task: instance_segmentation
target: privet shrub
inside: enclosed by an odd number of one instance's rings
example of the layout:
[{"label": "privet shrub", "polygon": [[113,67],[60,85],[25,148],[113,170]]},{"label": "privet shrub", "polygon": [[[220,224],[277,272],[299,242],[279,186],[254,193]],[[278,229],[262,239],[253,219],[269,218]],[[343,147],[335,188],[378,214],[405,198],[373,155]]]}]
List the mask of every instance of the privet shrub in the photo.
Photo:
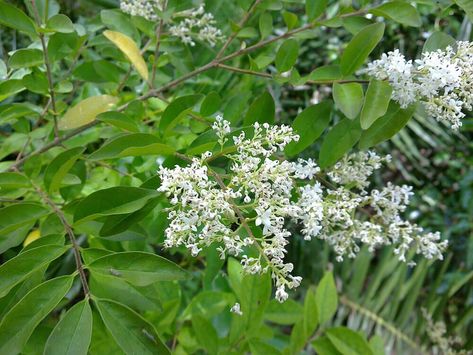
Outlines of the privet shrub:
[{"label": "privet shrub", "polygon": [[[389,26],[422,28],[428,17],[420,17],[417,8],[432,12],[452,5],[448,0],[431,7],[424,1],[411,2],[238,0],[234,1],[123,0],[120,4],[102,3],[110,8],[70,18],[61,12],[61,2],[38,0],[16,3],[0,0],[3,52],[0,62],[1,203],[0,216],[0,354],[119,354],[210,353],[292,354],[315,351],[319,354],[383,354],[382,338],[356,332],[333,320],[338,305],[337,288],[332,272],[328,270],[316,287],[306,287],[316,280],[303,280],[285,256],[292,239],[322,239],[333,251],[335,263],[357,256],[361,249],[371,253],[390,245],[396,259],[415,269],[416,260],[442,260],[448,245],[439,233],[412,222],[405,213],[414,191],[410,186],[374,179],[394,158],[376,153],[374,147],[396,135],[419,109],[442,123],[451,134],[460,129],[465,113],[473,107],[473,46],[441,32],[432,32],[418,58],[408,58],[395,48],[383,48],[388,54],[373,55]],[[330,38],[335,29],[345,31],[346,43],[339,43],[340,57],[307,73],[297,70],[301,45],[315,37]],[[286,87],[331,87],[321,99],[298,110],[297,117],[283,113],[278,96]],[[455,1],[470,17],[473,10],[469,1]],[[302,304],[295,301],[302,281],[305,285]],[[431,330],[435,325],[426,311]]]}]

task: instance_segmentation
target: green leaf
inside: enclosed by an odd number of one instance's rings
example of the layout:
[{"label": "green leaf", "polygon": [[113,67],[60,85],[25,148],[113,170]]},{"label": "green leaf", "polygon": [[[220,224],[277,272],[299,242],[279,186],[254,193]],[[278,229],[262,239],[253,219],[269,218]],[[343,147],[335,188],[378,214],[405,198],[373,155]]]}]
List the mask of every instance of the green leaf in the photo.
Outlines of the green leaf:
[{"label": "green leaf", "polygon": [[133,286],[126,281],[114,276],[109,276],[98,274],[90,275],[89,284],[91,292],[94,296],[107,299],[112,299],[129,307],[137,311],[143,312],[146,311],[155,311],[161,309],[159,302],[149,299]]},{"label": "green leaf", "polygon": [[46,245],[34,248],[21,253],[4,263],[0,268],[0,297],[5,296],[13,287],[44,266],[61,256],[70,247],[57,245]]},{"label": "green leaf", "polygon": [[160,142],[159,138],[151,134],[143,133],[132,133],[119,136],[108,141],[96,151],[87,157],[92,160],[98,160],[111,159],[132,156],[155,155],[169,155],[175,152],[174,148]]},{"label": "green leaf", "polygon": [[81,302],[77,303],[71,308],[67,312],[61,320],[57,324],[48,338],[43,354],[46,355],[86,355],[90,344],[92,333],[92,312],[88,300],[82,300]]},{"label": "green leaf", "polygon": [[266,91],[262,95],[257,98],[253,102],[250,106],[247,112],[243,122],[245,126],[251,125],[256,122],[263,123],[273,123],[275,114],[275,105],[274,100],[270,93]]},{"label": "green leaf", "polygon": [[131,355],[138,354],[142,355],[149,354],[170,354],[170,352],[160,338],[153,325],[129,308],[125,306],[110,300],[93,300],[105,325],[110,332],[117,343],[124,352]]},{"label": "green leaf", "polygon": [[213,114],[219,110],[220,108],[221,102],[222,100],[220,96],[217,92],[213,91],[206,96],[201,105],[200,110],[201,115],[205,116],[209,116]]},{"label": "green leaf", "polygon": [[123,113],[115,111],[109,111],[100,114],[95,118],[98,120],[107,123],[121,129],[132,132],[139,132],[139,128],[136,122],[131,119],[130,117]]},{"label": "green leaf", "polygon": [[285,72],[291,69],[297,61],[299,49],[299,43],[294,39],[288,39],[281,45],[277,52],[275,60],[276,67],[279,72]]},{"label": "green leaf", "polygon": [[454,2],[464,10],[468,17],[470,21],[473,21],[473,3],[470,1],[472,0],[454,0]]},{"label": "green leaf", "polygon": [[32,19],[30,18],[22,11],[15,6],[0,0],[0,23],[6,26],[28,34],[33,37],[36,37],[36,27]]},{"label": "green leaf", "polygon": [[341,354],[334,346],[330,341],[327,336],[323,336],[318,338],[314,341],[311,344],[315,350],[318,355],[339,355]]},{"label": "green leaf", "polygon": [[331,117],[332,104],[330,101],[326,101],[319,104],[310,106],[305,109],[297,116],[292,125],[294,132],[301,136],[297,142],[292,142],[286,147],[285,152],[290,156],[296,155],[311,145],[324,131],[328,125]]},{"label": "green leaf", "polygon": [[352,120],[344,119],[331,129],[324,139],[320,150],[319,161],[321,168],[325,168],[335,163],[353,147],[358,141],[361,135],[361,128],[358,120]]},{"label": "green leaf", "polygon": [[439,49],[444,51],[448,46],[452,47],[456,45],[456,40],[448,34],[438,31],[434,31],[429,37],[424,44],[422,51],[424,53],[433,52]]},{"label": "green leaf", "polygon": [[338,327],[336,328],[331,328],[326,331],[327,336],[336,349],[343,355],[374,355],[367,341],[357,332],[345,327]]},{"label": "green leaf", "polygon": [[315,295],[318,318],[320,325],[330,320],[334,315],[337,309],[338,303],[338,299],[337,292],[332,272],[326,272],[317,287]]},{"label": "green leaf", "polygon": [[284,325],[289,325],[293,324],[297,322],[302,318],[303,314],[303,309],[301,305],[297,302],[291,299],[289,299],[282,303],[272,299],[269,303],[264,316],[265,319],[273,323]]},{"label": "green leaf", "polygon": [[306,0],[305,5],[305,10],[309,21],[311,21],[315,20],[322,14],[323,14],[326,9],[328,2],[328,0]]},{"label": "green leaf", "polygon": [[363,89],[361,84],[357,83],[347,83],[343,84],[335,83],[333,85],[333,97],[336,105],[343,113],[347,118],[351,119],[355,119],[358,115],[362,107],[363,103]]},{"label": "green leaf", "polygon": [[61,184],[64,178],[81,155],[85,149],[85,147],[77,147],[65,151],[56,156],[47,167],[44,174],[44,182],[45,186],[49,192],[57,191],[61,186]]},{"label": "green leaf", "polygon": [[317,312],[315,291],[313,286],[306,291],[304,302],[303,318],[299,321],[295,325],[292,330],[290,340],[290,347],[291,353],[296,354],[300,353],[314,333],[317,328],[318,324],[318,317]]},{"label": "green leaf", "polygon": [[379,335],[373,335],[369,341],[370,348],[372,349],[374,355],[385,355],[385,350],[383,338]]},{"label": "green leaf", "polygon": [[15,69],[24,68],[41,65],[44,62],[43,53],[40,49],[27,48],[23,48],[25,49],[20,49],[14,52],[10,58],[8,63],[11,69]]},{"label": "green leaf", "polygon": [[118,98],[108,95],[99,95],[86,98],[68,110],[58,122],[58,128],[62,130],[74,129],[90,123],[95,120],[96,116],[108,110],[118,102]]},{"label": "green leaf", "polygon": [[66,15],[60,14],[56,14],[47,20],[46,27],[49,30],[51,30],[55,32],[64,33],[71,33],[75,31],[74,26],[72,22]]},{"label": "green leaf", "polygon": [[11,172],[3,172],[5,173],[0,173],[0,191],[4,190],[15,189],[26,188],[31,186],[31,185],[28,179],[23,175],[19,173]]},{"label": "green leaf", "polygon": [[184,96],[179,97],[171,102],[166,108],[162,115],[159,128],[161,132],[165,132],[168,129],[173,127],[176,121],[181,115],[190,110],[202,99],[203,95],[197,94]]},{"label": "green leaf", "polygon": [[276,355],[281,354],[281,352],[276,348],[266,343],[261,340],[256,338],[253,338],[249,340],[249,344],[251,352],[252,355],[269,355],[267,354]]},{"label": "green leaf", "polygon": [[284,20],[289,31],[296,27],[298,24],[298,19],[297,15],[288,11],[283,11],[282,14]]},{"label": "green leaf", "polygon": [[134,187],[118,186],[97,191],[84,198],[76,207],[74,215],[74,222],[89,220],[102,216],[123,214],[127,213],[131,213],[144,207],[149,200],[158,196],[158,192],[151,190]]},{"label": "green leaf", "polygon": [[375,121],[386,113],[391,99],[392,89],[389,83],[385,81],[371,80],[368,87],[360,118],[361,127],[365,130],[369,128]]},{"label": "green leaf", "polygon": [[146,286],[159,281],[164,281],[183,280],[189,277],[187,273],[177,265],[170,261],[164,258],[154,254],[143,252],[121,252],[107,255],[95,260],[86,267],[93,273],[104,275],[114,276],[125,280],[136,286]]},{"label": "green leaf", "polygon": [[362,133],[359,144],[360,149],[367,149],[391,138],[405,126],[412,116],[415,110],[416,105],[412,105],[405,109],[400,109],[398,104],[392,101],[387,112],[384,116],[380,118],[366,130]]},{"label": "green leaf", "polygon": [[29,222],[34,221],[48,213],[48,210],[40,205],[31,203],[17,203],[0,209],[0,236],[8,233],[15,230],[20,226],[24,224]]},{"label": "green leaf", "polygon": [[363,65],[366,59],[383,37],[385,26],[383,23],[377,23],[365,27],[356,34],[348,44],[342,55],[340,64],[343,75],[348,75],[353,73]]},{"label": "green leaf", "polygon": [[314,70],[309,74],[308,79],[311,80],[319,82],[329,81],[330,82],[341,79],[342,77],[341,71],[339,66],[337,65],[325,65],[327,66],[322,66]]},{"label": "green leaf", "polygon": [[422,23],[421,18],[415,7],[408,3],[400,1],[392,1],[383,4],[370,10],[369,12],[377,16],[380,16],[388,18],[405,25],[415,27],[419,27]]},{"label": "green leaf", "polygon": [[218,354],[218,336],[216,331],[211,322],[205,318],[198,315],[192,316],[192,326],[197,339],[202,348],[209,354]]},{"label": "green leaf", "polygon": [[25,86],[23,82],[23,80],[15,79],[8,79],[10,80],[5,80],[1,82],[0,83],[0,102],[11,96],[16,94],[24,90],[25,90]]},{"label": "green leaf", "polygon": [[271,14],[267,12],[265,12],[260,15],[259,20],[259,28],[262,40],[263,39],[267,37],[272,33],[273,29],[273,18]]},{"label": "green leaf", "polygon": [[5,315],[0,325],[0,354],[16,354],[21,352],[23,347],[34,330],[41,321],[44,318],[51,312],[67,293],[72,286],[73,276],[68,275],[49,280],[41,284],[34,288],[28,293]]}]

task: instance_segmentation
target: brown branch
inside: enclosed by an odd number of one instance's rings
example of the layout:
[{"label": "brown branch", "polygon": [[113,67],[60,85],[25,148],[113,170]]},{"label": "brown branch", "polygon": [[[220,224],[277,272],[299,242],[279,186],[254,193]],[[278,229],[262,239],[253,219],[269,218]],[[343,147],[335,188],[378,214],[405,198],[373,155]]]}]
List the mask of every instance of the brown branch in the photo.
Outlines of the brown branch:
[{"label": "brown branch", "polygon": [[87,298],[90,297],[90,290],[88,284],[87,278],[80,254],[80,248],[75,237],[72,227],[68,222],[64,214],[61,210],[40,187],[35,184],[30,180],[32,185],[40,196],[42,197],[43,201],[51,207],[53,211],[60,220],[68,236],[71,243],[74,256],[76,264],[77,271],[78,271],[84,293]]},{"label": "brown branch", "polygon": [[[52,111],[53,109],[54,132],[55,138],[59,138],[59,133],[57,121],[57,116],[56,103],[54,89],[54,82],[53,82],[51,66],[49,59],[48,52],[45,40],[44,34],[39,31],[38,36],[39,36],[43,52],[44,63],[46,67],[46,71],[49,89],[49,93],[51,101]],[[31,3],[36,21],[38,26],[41,26],[41,21],[35,0],[31,0]]]},{"label": "brown branch", "polygon": [[[156,37],[157,41],[154,53],[154,61],[152,67],[152,73],[150,82],[151,86],[151,88],[154,88],[154,83],[156,75],[157,65],[157,61],[159,57],[159,51],[161,42],[161,38],[163,30],[164,21],[163,18],[160,18],[159,25],[157,26],[156,33]],[[165,11],[167,7],[167,3],[168,1],[166,0],[163,5],[163,11]]]},{"label": "brown branch", "polygon": [[255,10],[257,6],[261,3],[262,0],[255,0],[250,8],[245,14],[244,16],[239,23],[238,26],[237,30],[233,31],[232,33],[217,54],[215,59],[217,60],[221,58],[225,51],[228,47],[233,41],[236,37],[241,29],[247,22]]}]

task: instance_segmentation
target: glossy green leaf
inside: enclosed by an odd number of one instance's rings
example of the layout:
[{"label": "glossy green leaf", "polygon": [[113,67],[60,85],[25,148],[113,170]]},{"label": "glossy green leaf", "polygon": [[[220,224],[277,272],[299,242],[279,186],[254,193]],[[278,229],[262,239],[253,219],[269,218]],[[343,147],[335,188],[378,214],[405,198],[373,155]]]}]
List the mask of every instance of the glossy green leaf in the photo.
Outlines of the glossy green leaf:
[{"label": "glossy green leaf", "polygon": [[23,48],[25,49],[20,49],[14,52],[10,58],[8,62],[10,68],[14,69],[31,67],[40,65],[44,63],[43,53],[40,49],[27,48]]},{"label": "glossy green leaf", "polygon": [[319,163],[322,169],[334,164],[350,150],[358,141],[361,135],[361,128],[358,120],[352,120],[344,119],[331,129],[325,137],[321,147],[319,158]]},{"label": "glossy green leaf", "polygon": [[338,299],[337,292],[332,272],[326,272],[321,280],[317,286],[315,296],[319,323],[322,324],[330,320],[334,315],[337,309],[338,303]]},{"label": "glossy green leaf", "polygon": [[273,123],[275,114],[275,104],[273,98],[269,92],[264,92],[262,95],[255,99],[248,109],[245,117],[243,122],[245,126],[251,125],[256,122],[263,123]]},{"label": "glossy green leaf", "polygon": [[184,96],[179,97],[171,102],[166,108],[162,115],[159,128],[164,133],[168,128],[172,128],[174,125],[176,120],[185,112],[191,109],[202,99],[203,95],[197,94]]},{"label": "glossy green leaf", "polygon": [[385,26],[383,23],[377,23],[365,27],[356,34],[348,44],[342,55],[340,64],[343,75],[348,75],[353,73],[363,65],[370,54],[383,37]]},{"label": "glossy green leaf", "polygon": [[207,353],[212,354],[218,354],[218,349],[219,341],[217,333],[211,322],[205,318],[198,315],[192,316],[192,326],[197,339],[202,349],[204,349]]},{"label": "glossy green leaf", "polygon": [[149,200],[158,196],[158,192],[151,190],[134,187],[118,186],[97,191],[89,195],[85,198],[76,206],[74,214],[74,222],[89,220],[102,216],[115,215],[134,212],[144,207]]},{"label": "glossy green leaf", "polygon": [[100,114],[95,118],[98,120],[107,123],[121,129],[132,132],[139,132],[139,128],[137,123],[124,113],[115,111],[109,111]]},{"label": "glossy green leaf", "polygon": [[449,46],[453,47],[456,43],[455,39],[449,35],[443,32],[439,31],[434,31],[429,37],[424,44],[422,52],[424,53],[436,51],[437,49],[444,50]]},{"label": "glossy green leaf", "polygon": [[59,189],[64,178],[81,155],[85,149],[84,147],[77,147],[65,151],[56,156],[47,167],[44,174],[44,183],[46,187],[50,192],[55,191]]},{"label": "glossy green leaf", "polygon": [[273,323],[285,325],[290,325],[295,323],[300,320],[303,316],[303,307],[297,302],[291,299],[289,299],[282,303],[281,303],[276,300],[271,300],[269,303],[264,316],[265,319]]},{"label": "glossy green leaf", "polygon": [[123,351],[128,355],[141,354],[139,355],[151,354],[170,354],[170,352],[160,338],[153,325],[129,308],[125,306],[110,300],[93,300],[105,325],[112,335],[114,339]]},{"label": "glossy green leaf", "polygon": [[19,173],[11,172],[3,172],[5,173],[0,173],[0,192],[3,190],[13,189],[17,189],[24,188],[32,186],[31,185],[28,179],[23,175]]},{"label": "glossy green leaf", "polygon": [[213,114],[219,110],[221,105],[222,100],[220,96],[217,92],[213,91],[206,96],[201,105],[200,110],[201,115],[205,116],[209,116]]},{"label": "glossy green leaf", "polygon": [[126,281],[114,276],[103,275],[98,273],[95,273],[90,276],[89,283],[90,289],[92,294],[99,298],[112,299],[133,309],[140,312],[160,310],[160,305],[158,301],[149,299],[136,288]]},{"label": "glossy green leaf", "polygon": [[298,19],[297,15],[291,12],[287,11],[283,11],[282,14],[284,21],[286,24],[287,28],[289,31],[295,28],[298,24]]},{"label": "glossy green leaf", "polygon": [[323,337],[319,337],[314,341],[311,344],[315,350],[318,355],[341,355],[341,353],[335,347],[331,342],[327,336],[321,336]]},{"label": "glossy green leaf", "polygon": [[182,269],[177,265],[170,261],[164,258],[154,254],[143,252],[120,252],[104,256],[94,261],[86,267],[93,273],[105,275],[114,276],[125,280],[136,286],[146,286],[158,281],[165,281],[182,280],[188,278],[187,272]]},{"label": "glossy green leaf", "polygon": [[0,235],[6,234],[14,230],[23,224],[34,221],[48,213],[47,209],[40,205],[31,203],[17,203],[0,209]]},{"label": "glossy green leaf", "polygon": [[389,83],[385,81],[371,80],[368,87],[360,118],[361,127],[365,130],[369,128],[375,121],[386,113],[391,99],[392,89]]},{"label": "glossy green leaf", "polygon": [[319,16],[323,14],[326,9],[328,2],[328,0],[306,0],[305,5],[305,10],[309,21],[312,21],[318,18]]},{"label": "glossy green leaf", "polygon": [[387,112],[384,116],[380,118],[366,130],[362,133],[359,144],[360,149],[367,149],[391,138],[405,126],[412,116],[415,110],[415,105],[412,105],[406,109],[400,109],[398,104],[391,102]]},{"label": "glossy green leaf", "polygon": [[0,82],[0,102],[11,96],[12,96],[24,90],[25,90],[25,86],[23,82],[23,80],[15,79],[11,79]]},{"label": "glossy green leaf", "polygon": [[34,288],[28,293],[5,315],[0,324],[0,354],[15,354],[20,353],[23,347],[38,324],[51,312],[67,293],[71,287],[74,277],[68,275],[49,280],[41,284]]},{"label": "glossy green leaf", "polygon": [[333,97],[336,105],[343,113],[347,118],[351,119],[355,119],[358,115],[362,107],[363,103],[363,89],[360,83],[343,83],[345,84],[334,83],[333,86]]},{"label": "glossy green leaf", "polygon": [[99,95],[86,98],[68,110],[58,122],[58,128],[62,130],[74,129],[90,123],[95,120],[96,116],[108,110],[118,102],[118,98],[108,95]]},{"label": "glossy green leaf", "polygon": [[284,72],[289,71],[293,67],[297,60],[299,51],[299,46],[298,42],[294,39],[288,39],[281,45],[276,54],[275,63],[278,72]]},{"label": "glossy green leaf", "polygon": [[342,77],[340,66],[336,65],[325,65],[327,66],[322,66],[314,70],[309,74],[308,79],[311,80],[318,82],[322,82],[326,81],[330,82],[341,79]]},{"label": "glossy green leaf", "polygon": [[63,318],[59,321],[48,338],[43,354],[46,355],[87,355],[92,333],[92,312],[88,300],[82,300],[67,311]]},{"label": "glossy green leaf", "polygon": [[165,144],[163,144],[159,138],[151,134],[143,133],[132,133],[119,136],[108,141],[96,151],[91,154],[88,158],[92,160],[98,160],[111,159],[132,156],[155,155],[169,155],[174,153],[175,149]]},{"label": "glossy green leaf", "polygon": [[251,352],[252,355],[268,355],[266,354],[277,355],[282,353],[275,347],[266,343],[261,340],[257,338],[253,338],[249,340],[249,345]]},{"label": "glossy green leaf", "polygon": [[16,6],[8,3],[3,0],[0,0],[0,23],[4,25],[25,33],[31,36],[36,37],[36,27],[32,19],[28,16]]},{"label": "glossy green leaf", "polygon": [[21,253],[0,266],[0,297],[5,295],[16,285],[41,268],[64,254],[69,248],[61,245],[45,245],[34,248]]},{"label": "glossy green leaf", "polygon": [[390,1],[374,8],[369,11],[371,13],[377,16],[380,16],[388,18],[405,25],[415,27],[419,27],[422,23],[420,16],[415,7],[408,3],[400,1]]},{"label": "glossy green leaf", "polygon": [[50,30],[61,33],[70,33],[74,32],[74,26],[72,22],[66,15],[60,14],[56,14],[47,20],[46,27],[49,31]]},{"label": "glossy green leaf", "polygon": [[314,143],[316,139],[320,137],[328,125],[331,117],[332,104],[330,101],[326,101],[319,104],[310,106],[305,109],[297,116],[292,125],[293,130],[300,136],[298,142],[292,142],[286,147],[285,151],[289,156],[293,156],[299,153]]},{"label": "glossy green leaf", "polygon": [[341,354],[346,355],[374,355],[368,343],[360,333],[354,331],[348,328],[344,327],[338,327],[336,328],[331,328],[326,331],[327,336],[333,345]]},{"label": "glossy green leaf", "polygon": [[273,18],[271,14],[267,12],[265,12],[260,15],[259,20],[259,28],[262,40],[263,39],[267,37],[272,33],[273,29]]}]

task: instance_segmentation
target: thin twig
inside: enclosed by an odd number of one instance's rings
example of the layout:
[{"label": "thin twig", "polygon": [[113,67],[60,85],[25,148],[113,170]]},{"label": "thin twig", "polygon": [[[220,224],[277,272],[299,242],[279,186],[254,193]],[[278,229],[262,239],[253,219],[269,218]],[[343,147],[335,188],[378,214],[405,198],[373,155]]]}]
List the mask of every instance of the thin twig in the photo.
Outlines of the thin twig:
[{"label": "thin twig", "polygon": [[68,222],[64,214],[61,209],[57,206],[43,190],[32,181],[30,180],[33,186],[37,192],[42,198],[44,202],[50,206],[54,212],[61,222],[68,236],[71,243],[74,256],[76,264],[77,271],[78,271],[84,293],[87,298],[90,297],[90,290],[88,284],[87,278],[80,254],[80,248],[75,237],[72,227]]},{"label": "thin twig", "polygon": [[[51,101],[52,110],[53,110],[54,134],[57,139],[59,137],[59,133],[57,121],[57,116],[56,103],[54,89],[54,82],[53,82],[51,66],[49,59],[48,52],[45,40],[44,34],[39,31],[38,36],[39,36],[43,52],[44,63],[46,67],[46,71],[49,89],[49,93]],[[41,21],[35,0],[31,0],[31,3],[36,21],[38,26],[41,26]]]},{"label": "thin twig", "polygon": [[225,51],[228,47],[233,41],[238,34],[239,32],[244,26],[247,22],[255,10],[257,6],[261,3],[262,0],[255,0],[250,8],[245,14],[244,16],[241,20],[238,25],[238,28],[234,31],[232,33],[219,51],[215,59],[217,60],[221,58]]},{"label": "thin twig", "polygon": [[[151,84],[151,88],[154,88],[154,83],[156,75],[157,66],[157,62],[159,57],[159,51],[161,42],[162,30],[163,32],[164,19],[160,17],[160,20],[156,30],[156,40],[157,40],[154,53],[154,61],[152,67],[152,72],[150,84]],[[166,0],[165,0],[163,6],[163,12],[166,10],[168,1]]]}]

